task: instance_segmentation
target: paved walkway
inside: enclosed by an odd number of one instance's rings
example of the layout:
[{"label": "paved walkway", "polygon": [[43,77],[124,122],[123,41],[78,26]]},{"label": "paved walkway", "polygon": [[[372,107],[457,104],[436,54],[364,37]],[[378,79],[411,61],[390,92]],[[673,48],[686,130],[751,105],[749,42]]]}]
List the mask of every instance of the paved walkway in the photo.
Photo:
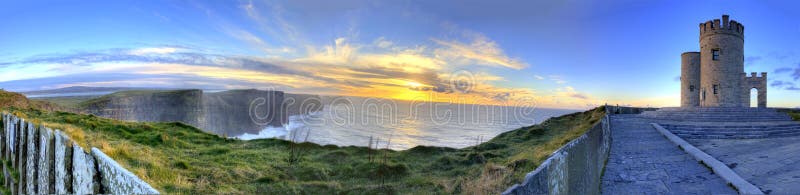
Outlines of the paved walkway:
[{"label": "paved walkway", "polygon": [[758,187],[767,194],[796,194],[800,193],[800,153],[800,136],[787,137],[759,139],[687,139],[688,142],[729,166],[743,178]]},{"label": "paved walkway", "polygon": [[612,142],[610,154],[603,177],[602,194],[738,194],[735,190],[727,185],[727,183],[678,147],[668,140],[653,128],[646,119],[633,118],[628,115],[612,115]]}]

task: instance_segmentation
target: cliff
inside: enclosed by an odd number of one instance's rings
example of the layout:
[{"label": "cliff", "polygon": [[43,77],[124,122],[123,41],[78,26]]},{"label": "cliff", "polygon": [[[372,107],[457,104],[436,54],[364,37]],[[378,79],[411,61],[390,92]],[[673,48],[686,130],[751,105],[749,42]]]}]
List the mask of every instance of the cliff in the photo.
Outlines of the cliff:
[{"label": "cliff", "polygon": [[242,134],[235,132],[257,133],[262,129],[268,126],[280,126],[286,122],[288,117],[286,110],[286,106],[282,103],[284,100],[284,93],[279,91],[245,90],[232,90],[220,92],[203,94],[202,103],[202,109],[204,114],[200,121],[196,122],[196,127],[221,135],[226,134]]},{"label": "cliff", "polygon": [[[290,95],[287,99],[286,94],[280,91],[248,90],[234,90],[211,93],[206,93],[196,89],[192,90],[146,90],[118,92],[86,101],[79,106],[82,112],[108,118],[130,121],[163,122],[182,122],[219,135],[237,135],[245,133],[256,133],[268,126],[280,126],[287,122],[288,116],[321,110],[322,106],[318,96],[308,95]],[[304,101],[307,106],[300,106]]]},{"label": "cliff", "polygon": [[142,90],[140,91],[129,91],[119,92],[103,96],[83,102],[80,106],[85,112],[99,116],[121,120],[132,121],[174,121],[183,122],[189,124],[199,124],[199,121],[203,115],[202,110],[202,90],[178,90],[170,91]]}]

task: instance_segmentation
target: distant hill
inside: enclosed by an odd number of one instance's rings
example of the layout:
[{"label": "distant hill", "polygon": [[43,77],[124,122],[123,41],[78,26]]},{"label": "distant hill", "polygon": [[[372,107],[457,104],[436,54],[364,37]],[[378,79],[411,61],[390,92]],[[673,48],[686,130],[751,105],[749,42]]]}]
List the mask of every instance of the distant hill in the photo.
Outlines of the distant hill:
[{"label": "distant hill", "polygon": [[19,93],[11,92],[0,89],[0,109],[10,108],[12,107],[22,109],[35,109],[51,111],[56,110],[62,110],[60,106],[49,102],[36,100],[29,100],[23,95]]},{"label": "distant hill", "polygon": [[95,96],[95,97],[121,91],[142,90],[174,90],[171,88],[155,88],[133,87],[99,87],[77,86],[70,86],[72,87],[59,88],[55,89],[43,90],[30,91],[20,92],[29,98],[39,98],[58,97],[81,96]]}]

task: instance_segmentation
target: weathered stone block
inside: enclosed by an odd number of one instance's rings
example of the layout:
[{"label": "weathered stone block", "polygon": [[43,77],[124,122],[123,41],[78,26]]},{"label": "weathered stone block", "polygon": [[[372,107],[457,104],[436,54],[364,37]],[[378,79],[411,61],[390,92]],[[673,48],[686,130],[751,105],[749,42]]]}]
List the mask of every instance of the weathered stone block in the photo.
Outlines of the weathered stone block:
[{"label": "weathered stone block", "polygon": [[72,175],[72,192],[75,194],[94,194],[99,193],[100,186],[94,179],[97,173],[96,170],[96,164],[94,158],[90,155],[85,152],[77,143],[73,142]]},{"label": "weathered stone block", "polygon": [[71,175],[72,167],[72,142],[62,131],[56,130],[54,134],[54,180],[54,194],[72,194],[72,173]]},{"label": "weathered stone block", "polygon": [[122,167],[115,161],[96,148],[92,148],[91,153],[97,161],[97,166],[101,176],[101,184],[105,190],[105,193],[116,194],[158,194],[160,193],[148,184],[129,171]]},{"label": "weathered stone block", "polygon": [[39,129],[39,145],[37,167],[37,177],[36,181],[37,185],[37,194],[50,194],[54,193],[54,189],[52,184],[53,176],[52,170],[53,162],[53,134],[51,129],[42,126]]},{"label": "weathered stone block", "polygon": [[15,134],[17,134],[15,142],[16,148],[12,155],[14,159],[12,162],[16,162],[13,167],[19,171],[19,178],[17,181],[17,185],[19,194],[25,194],[27,187],[25,180],[27,176],[26,172],[26,162],[27,158],[25,154],[27,153],[27,146],[26,142],[27,138],[27,125],[23,125],[24,120],[16,120],[14,130]]},{"label": "weathered stone block", "polygon": [[2,113],[2,117],[0,117],[0,128],[4,130],[2,131],[0,131],[0,156],[4,157],[5,159],[4,153],[5,155],[6,146],[5,141],[7,138],[5,128],[6,130],[7,124],[7,115],[4,113]]},{"label": "weathered stone block", "polygon": [[27,147],[27,151],[25,167],[25,173],[26,175],[25,180],[26,192],[29,194],[33,194],[37,193],[37,185],[36,181],[38,170],[37,172],[38,159],[39,155],[38,138],[38,129],[31,123],[27,123]]}]

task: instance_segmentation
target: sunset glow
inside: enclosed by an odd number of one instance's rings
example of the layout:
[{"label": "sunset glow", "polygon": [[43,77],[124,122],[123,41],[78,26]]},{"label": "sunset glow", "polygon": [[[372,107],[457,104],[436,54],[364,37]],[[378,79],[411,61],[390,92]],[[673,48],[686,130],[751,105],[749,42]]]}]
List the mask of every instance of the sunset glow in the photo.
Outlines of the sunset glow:
[{"label": "sunset glow", "polygon": [[[588,3],[566,6],[556,2],[526,2],[519,5],[502,3],[474,7],[454,7],[444,2],[405,3],[395,2],[365,3],[349,2],[197,1],[160,3],[142,2],[121,5],[111,2],[95,1],[82,6],[73,6],[67,3],[2,3],[0,10],[8,18],[20,18],[0,24],[0,85],[13,91],[29,91],[79,85],[89,86],[190,88],[218,90],[248,88],[281,90],[287,92],[405,99],[459,99],[505,105],[535,100],[540,107],[587,108],[608,103],[639,106],[678,106],[680,52],[696,48],[698,18],[710,18],[723,14],[718,10],[697,11],[698,7],[685,4],[654,3],[643,7],[622,6],[618,3]],[[746,47],[746,70],[770,70],[770,106],[795,107],[797,103],[790,100],[797,95],[798,70],[797,39],[778,39],[773,37],[795,37],[794,28],[772,28],[777,18],[794,18],[795,12],[778,9],[767,12],[744,12],[737,8],[771,6],[727,3],[720,8],[743,19],[743,23],[751,24]],[[37,14],[7,10],[11,7],[42,7]],[[655,12],[645,11],[670,7],[684,12]],[[631,26],[650,26],[656,22],[659,28],[627,28]]]}]

